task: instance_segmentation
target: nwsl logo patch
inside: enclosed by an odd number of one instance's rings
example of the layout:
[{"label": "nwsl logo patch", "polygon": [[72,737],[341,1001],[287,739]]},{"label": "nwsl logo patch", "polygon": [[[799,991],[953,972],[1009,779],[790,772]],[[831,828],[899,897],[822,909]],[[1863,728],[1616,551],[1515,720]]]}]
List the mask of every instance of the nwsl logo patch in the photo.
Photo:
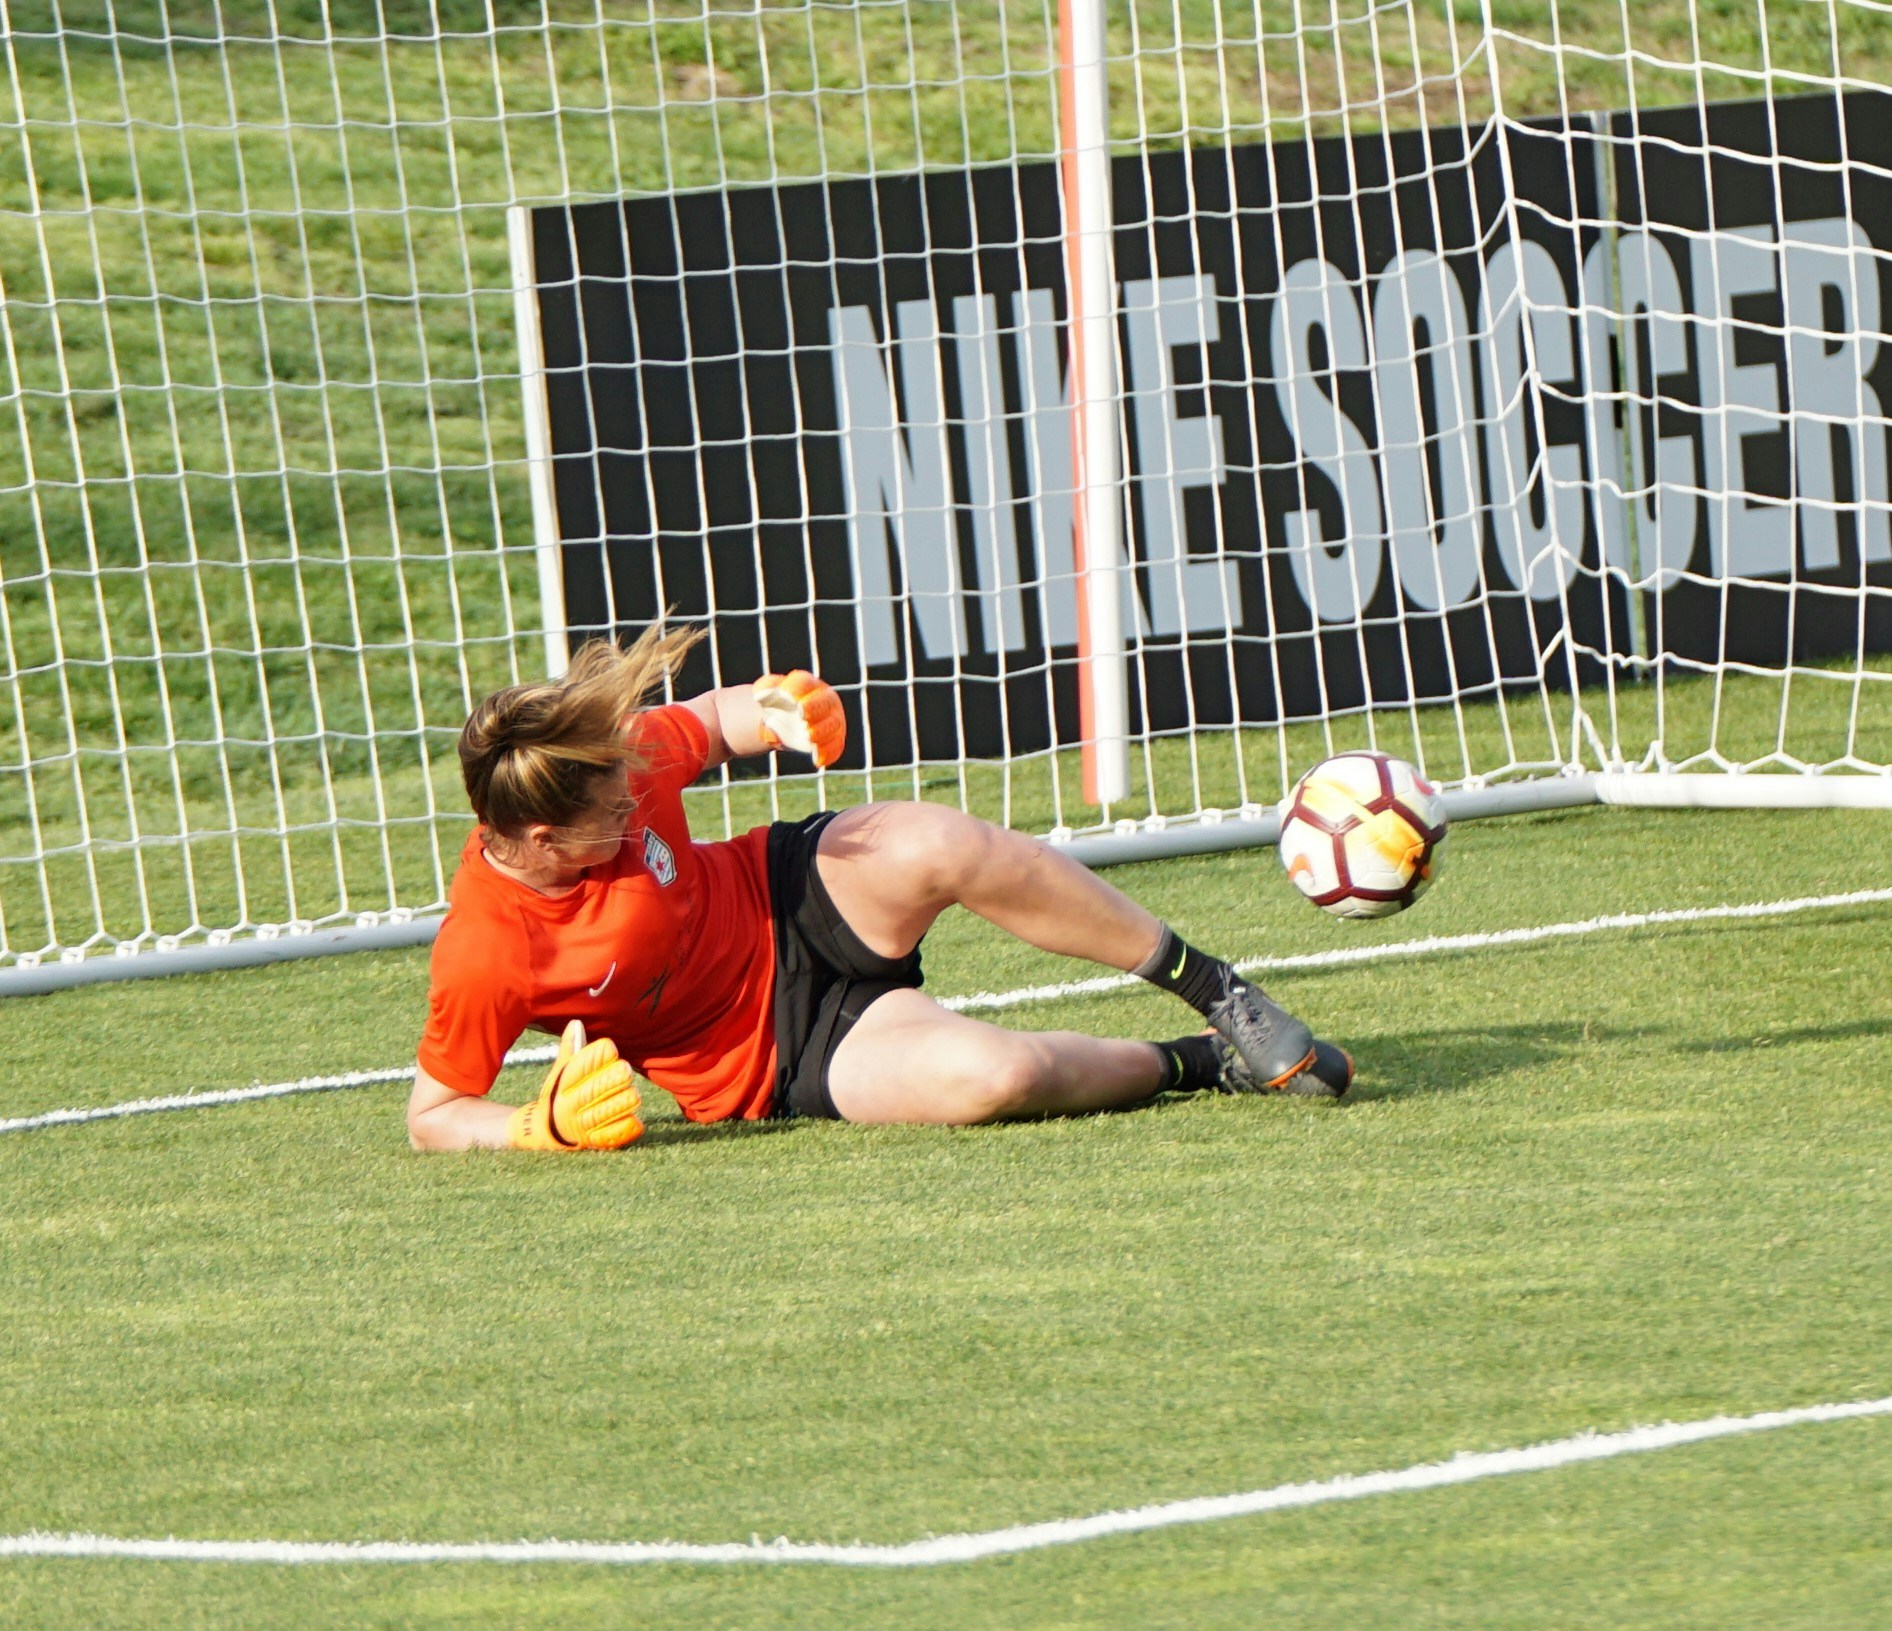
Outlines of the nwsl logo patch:
[{"label": "nwsl logo patch", "polygon": [[661,886],[668,886],[674,882],[676,875],[676,866],[673,853],[663,839],[652,830],[645,829],[643,853],[645,865]]}]

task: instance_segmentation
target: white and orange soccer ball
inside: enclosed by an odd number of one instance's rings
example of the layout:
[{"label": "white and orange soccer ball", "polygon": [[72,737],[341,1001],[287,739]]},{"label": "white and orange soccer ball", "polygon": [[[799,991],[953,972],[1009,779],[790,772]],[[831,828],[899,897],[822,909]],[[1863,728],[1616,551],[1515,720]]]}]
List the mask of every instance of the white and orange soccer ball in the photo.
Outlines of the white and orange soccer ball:
[{"label": "white and orange soccer ball", "polygon": [[1388,916],[1410,907],[1437,875],[1448,824],[1441,796],[1412,765],[1382,753],[1355,750],[1326,759],[1306,772],[1280,806],[1278,853],[1292,881],[1311,902],[1337,917],[1361,919]]}]

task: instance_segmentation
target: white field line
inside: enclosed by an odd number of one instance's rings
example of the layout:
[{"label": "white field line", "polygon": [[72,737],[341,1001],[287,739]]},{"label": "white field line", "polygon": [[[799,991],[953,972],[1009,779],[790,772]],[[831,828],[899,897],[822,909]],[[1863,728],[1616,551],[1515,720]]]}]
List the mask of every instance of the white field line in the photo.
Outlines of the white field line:
[{"label": "white field line", "polygon": [[105,1557],[159,1561],[292,1565],[389,1563],[770,1564],[796,1563],[893,1568],[962,1563],[1121,1535],[1387,1494],[1440,1488],[1799,1425],[1892,1414],[1892,1397],[1571,1437],[1531,1447],[1457,1455],[1450,1461],[1222,1496],[1199,1498],[995,1530],[939,1536],[894,1545],[801,1543],[784,1539],[728,1543],[527,1541],[505,1542],[318,1542],[149,1539],[38,1532],[0,1537],[0,1557]]},{"label": "white field line", "polygon": [[177,1110],[213,1107],[294,1094],[332,1091],[413,1079],[413,1066],[300,1079],[296,1081],[223,1090],[208,1090],[143,1099],[84,1109],[62,1109],[31,1116],[0,1120],[0,1133]]},{"label": "white field line", "polygon": [[[57,1110],[34,1115],[0,1120],[0,1134],[178,1110],[205,1108],[311,1093],[324,1092],[413,1080],[414,1066],[406,1065],[222,1090],[208,1090],[129,1101],[89,1108]],[[512,1051],[507,1057],[507,1066],[550,1062],[557,1052],[554,1045]]]},{"label": "white field line", "polygon": [[[1892,902],[1892,887],[1761,903],[1616,914],[1571,922],[1422,939],[1314,953],[1240,960],[1235,966],[1243,973],[1306,971],[1449,952],[1473,951],[1622,930],[1719,920],[1767,918],[1820,909]],[[960,1011],[988,1011],[1026,1004],[1126,989],[1142,983],[1136,975],[1119,974],[1059,984],[973,994],[944,1000],[944,1006]]]},{"label": "white field line", "polygon": [[[1235,965],[1244,973],[1305,971],[1452,952],[1466,952],[1664,925],[1785,916],[1807,911],[1892,902],[1892,887],[1761,903],[1616,914],[1578,921],[1423,939],[1297,955],[1244,959]],[[412,1078],[411,1065],[230,1089],[164,1096],[83,1109],[64,1109],[0,1121],[0,1134],[168,1111],[202,1108],[394,1082]],[[1130,989],[1142,983],[1135,975],[1118,974],[1001,992],[983,992],[942,999],[942,1006],[957,1012],[989,1012],[1018,1006]],[[512,1050],[505,1059],[508,1067],[549,1063],[557,1053],[554,1045]]]}]

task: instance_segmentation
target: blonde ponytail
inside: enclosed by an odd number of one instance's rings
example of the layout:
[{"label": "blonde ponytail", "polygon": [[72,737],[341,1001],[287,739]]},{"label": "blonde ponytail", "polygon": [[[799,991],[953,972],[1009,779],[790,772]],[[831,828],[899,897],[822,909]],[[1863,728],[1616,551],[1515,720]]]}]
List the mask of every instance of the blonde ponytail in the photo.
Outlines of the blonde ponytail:
[{"label": "blonde ponytail", "polygon": [[704,631],[653,625],[626,650],[605,639],[584,645],[560,679],[511,686],[491,695],[472,710],[457,744],[471,808],[491,835],[519,837],[533,824],[569,825],[591,804],[600,772],[636,768],[636,755],[624,739],[627,719],[677,668]]}]

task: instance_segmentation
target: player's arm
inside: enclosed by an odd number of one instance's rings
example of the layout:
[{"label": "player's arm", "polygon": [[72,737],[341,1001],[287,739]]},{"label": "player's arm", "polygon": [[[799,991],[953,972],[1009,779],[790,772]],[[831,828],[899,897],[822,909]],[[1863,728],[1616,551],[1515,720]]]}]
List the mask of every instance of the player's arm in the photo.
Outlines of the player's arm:
[{"label": "player's arm", "polygon": [[609,1038],[588,1041],[583,1023],[574,1020],[566,1027],[557,1056],[535,1099],[518,1107],[494,1104],[483,1096],[464,1093],[436,1079],[418,1062],[406,1120],[411,1144],[416,1150],[459,1150],[471,1148],[508,1148],[548,1152],[619,1149],[639,1138],[645,1129],[637,1114],[642,1102],[632,1071]]},{"label": "player's arm", "polygon": [[754,756],[770,751],[772,745],[763,737],[761,710],[750,685],[724,687],[704,693],[683,703],[705,726],[709,746],[704,769],[713,769],[729,760]]},{"label": "player's arm", "polygon": [[432,1076],[425,1068],[417,1063],[413,1088],[407,1105],[406,1124],[411,1147],[420,1151],[508,1147],[508,1125],[513,1107],[455,1089]]},{"label": "player's arm", "polygon": [[834,763],[845,745],[846,722],[839,698],[830,685],[804,670],[796,670],[784,675],[765,675],[749,686],[723,687],[684,703],[703,722],[710,741],[705,768],[713,768],[729,760],[785,749],[810,755],[820,767]]}]

